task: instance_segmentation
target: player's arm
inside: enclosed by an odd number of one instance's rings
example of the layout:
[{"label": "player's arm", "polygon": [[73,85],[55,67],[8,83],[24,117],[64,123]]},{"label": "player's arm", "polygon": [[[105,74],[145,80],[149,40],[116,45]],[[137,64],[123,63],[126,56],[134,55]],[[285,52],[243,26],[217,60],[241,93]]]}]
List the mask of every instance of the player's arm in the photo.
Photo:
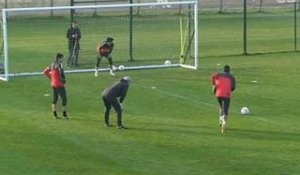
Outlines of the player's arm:
[{"label": "player's arm", "polygon": [[217,77],[217,73],[213,73],[210,77],[211,84],[214,85],[215,85],[215,81]]},{"label": "player's arm", "polygon": [[234,91],[236,87],[236,82],[234,77],[232,75],[231,78],[231,91]]},{"label": "player's arm", "polygon": [[120,103],[124,103],[123,102],[127,94],[128,89],[129,85],[128,84],[124,84],[126,85],[121,86],[121,95],[119,101]]},{"label": "player's arm", "polygon": [[215,83],[215,81],[217,77],[217,73],[213,73],[210,78],[212,86],[212,93],[214,93],[215,94],[217,89]]},{"label": "player's arm", "polygon": [[99,44],[96,49],[97,53],[99,53],[100,55],[101,45]]},{"label": "player's arm", "polygon": [[81,32],[79,28],[77,30],[77,39],[80,40],[81,38]]},{"label": "player's arm", "polygon": [[66,82],[64,71],[62,68],[59,68],[60,76],[60,80],[64,85]]},{"label": "player's arm", "polygon": [[51,71],[51,67],[49,66],[46,68],[45,68],[43,72],[46,77],[50,79],[51,77],[50,73]]},{"label": "player's arm", "polygon": [[114,48],[114,43],[112,43],[110,47],[109,55],[113,50]]},{"label": "player's arm", "polygon": [[212,93],[215,94],[217,90],[216,86],[214,84],[212,87]]}]

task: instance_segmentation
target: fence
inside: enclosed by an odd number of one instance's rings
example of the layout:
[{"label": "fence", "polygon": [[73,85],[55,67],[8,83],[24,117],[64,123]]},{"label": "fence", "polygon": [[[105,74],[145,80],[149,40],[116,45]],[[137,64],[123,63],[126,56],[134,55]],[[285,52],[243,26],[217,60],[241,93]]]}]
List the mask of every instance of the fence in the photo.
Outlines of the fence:
[{"label": "fence", "polygon": [[[279,52],[282,51],[298,51],[297,44],[300,39],[298,39],[299,28],[297,22],[300,17],[299,8],[299,4],[300,0],[297,0],[296,3],[289,3],[294,0],[200,0],[199,5],[200,37],[199,35],[200,43],[201,56],[206,56],[215,55],[215,53],[220,53],[220,55],[225,55],[253,53]],[[71,1],[71,0],[3,0],[0,3],[0,7],[14,8],[15,7],[37,7],[60,6],[69,6]],[[90,5],[100,4],[123,3],[131,2],[128,0],[76,0],[73,1],[78,2],[73,5],[83,5],[83,3],[77,3],[80,2],[85,2]],[[154,2],[167,0],[132,0],[133,3]],[[210,14],[212,13],[216,15],[211,19],[208,15],[201,15],[206,13]],[[244,11],[244,3],[246,1],[247,13],[243,13]],[[185,1],[183,0],[168,0],[171,1]],[[143,12],[141,9],[141,15]]]},{"label": "fence", "polygon": [[[0,3],[0,9],[5,8],[31,7],[39,7],[60,6],[68,6],[71,4],[71,0],[2,0]],[[241,11],[243,8],[243,0],[199,0],[199,6],[200,10],[206,10],[220,12],[224,12]],[[285,0],[252,0],[247,0],[247,4],[248,8],[259,10],[261,11],[272,8],[281,8],[281,4],[277,2],[279,1],[284,2]],[[80,4],[84,3],[92,5],[96,4],[127,3],[130,1],[128,0],[74,0],[74,2],[80,2]],[[133,3],[151,2],[162,1],[168,1],[166,0],[132,0]],[[168,0],[171,1],[185,1],[183,0]],[[287,2],[292,0],[286,0]]]}]

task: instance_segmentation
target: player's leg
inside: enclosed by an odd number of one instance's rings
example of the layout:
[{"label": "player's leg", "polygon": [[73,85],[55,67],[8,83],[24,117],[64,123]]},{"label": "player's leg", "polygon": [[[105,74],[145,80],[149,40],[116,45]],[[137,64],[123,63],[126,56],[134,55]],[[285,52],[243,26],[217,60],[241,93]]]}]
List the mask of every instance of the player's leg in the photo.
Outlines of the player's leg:
[{"label": "player's leg", "polygon": [[226,125],[225,114],[225,98],[221,97],[218,97],[218,101],[220,106],[220,122],[221,132],[224,133]]},{"label": "player's leg", "polygon": [[53,87],[52,90],[53,88],[53,96],[51,108],[52,108],[53,116],[54,118],[58,119],[59,118],[57,114],[57,109],[56,109],[58,97],[58,93],[57,89]]},{"label": "player's leg", "polygon": [[223,118],[221,130],[222,133],[224,133],[227,125],[228,123],[228,114],[230,103],[230,98],[222,98],[223,110],[224,113]]},{"label": "player's leg", "polygon": [[111,108],[111,104],[103,95],[102,99],[105,107],[104,120],[105,118],[105,124],[107,127],[111,127],[112,126],[109,121],[109,117]]},{"label": "player's leg", "polygon": [[95,74],[96,78],[98,75],[98,71],[99,67],[102,57],[100,54],[97,54],[95,68]]},{"label": "player's leg", "polygon": [[230,98],[224,98],[224,119],[227,124],[227,122],[229,117],[228,116],[230,104]]},{"label": "player's leg", "polygon": [[217,97],[217,98],[219,105],[219,122],[220,128],[222,126],[223,122],[223,117],[224,113],[223,106],[223,102],[221,97]]},{"label": "player's leg", "polygon": [[63,117],[66,119],[68,119],[67,110],[67,96],[66,92],[65,87],[62,87],[58,88],[58,93],[62,100],[62,107]]},{"label": "player's leg", "polygon": [[67,61],[68,65],[67,63],[68,67],[71,67],[72,63],[72,53],[73,49],[72,44],[69,40],[68,52],[69,50],[68,55],[68,63]]},{"label": "player's leg", "polygon": [[80,48],[78,47],[75,51],[75,53],[74,60],[75,58],[74,62],[74,66],[77,67],[78,67],[78,61]]},{"label": "player's leg", "polygon": [[72,41],[74,40],[70,41],[69,54],[70,52],[69,56],[69,60],[68,64],[69,62],[69,67],[74,67],[75,65],[76,53],[77,47],[78,49],[77,41]]},{"label": "player's leg", "polygon": [[112,105],[115,110],[117,114],[117,127],[120,129],[126,129],[126,128],[122,123],[122,109],[120,104],[118,100],[116,99],[112,101]]},{"label": "player's leg", "polygon": [[111,54],[110,53],[107,57],[109,63],[110,69],[110,73],[112,76],[116,76],[115,75],[113,68],[113,63]]}]

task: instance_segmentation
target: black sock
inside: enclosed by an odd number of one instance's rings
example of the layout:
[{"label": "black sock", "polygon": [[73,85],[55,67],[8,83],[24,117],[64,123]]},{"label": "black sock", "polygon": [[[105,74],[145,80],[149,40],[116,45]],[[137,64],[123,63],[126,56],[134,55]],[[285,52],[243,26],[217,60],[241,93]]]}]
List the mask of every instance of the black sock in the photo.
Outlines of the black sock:
[{"label": "black sock", "polygon": [[57,112],[55,111],[53,111],[53,114],[56,118],[57,116]]},{"label": "black sock", "polygon": [[67,112],[65,111],[63,111],[63,116],[66,117],[67,117]]}]

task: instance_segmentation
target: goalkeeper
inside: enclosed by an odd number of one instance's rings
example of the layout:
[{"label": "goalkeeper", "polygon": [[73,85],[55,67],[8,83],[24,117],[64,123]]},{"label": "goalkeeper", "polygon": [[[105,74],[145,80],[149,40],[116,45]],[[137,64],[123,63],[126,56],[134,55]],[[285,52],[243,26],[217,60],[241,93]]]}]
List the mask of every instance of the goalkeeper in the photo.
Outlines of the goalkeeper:
[{"label": "goalkeeper", "polygon": [[122,104],[126,96],[129,86],[131,79],[129,76],[125,76],[120,80],[114,83],[111,87],[104,89],[104,91],[102,93],[102,98],[105,108],[105,115],[104,113],[105,119],[105,123],[106,127],[110,127],[112,126],[109,121],[109,117],[111,108],[112,106],[114,108],[117,114],[117,128],[120,129],[127,129],[122,123],[122,116],[123,106]]},{"label": "goalkeeper", "polygon": [[97,55],[95,69],[95,74],[96,78],[98,75],[98,71],[101,60],[103,57],[107,58],[110,66],[110,73],[112,76],[116,76],[115,75],[113,68],[113,63],[111,54],[113,50],[114,46],[113,40],[115,40],[111,37],[107,37],[106,41],[105,41],[98,45],[97,50],[98,54]]}]

